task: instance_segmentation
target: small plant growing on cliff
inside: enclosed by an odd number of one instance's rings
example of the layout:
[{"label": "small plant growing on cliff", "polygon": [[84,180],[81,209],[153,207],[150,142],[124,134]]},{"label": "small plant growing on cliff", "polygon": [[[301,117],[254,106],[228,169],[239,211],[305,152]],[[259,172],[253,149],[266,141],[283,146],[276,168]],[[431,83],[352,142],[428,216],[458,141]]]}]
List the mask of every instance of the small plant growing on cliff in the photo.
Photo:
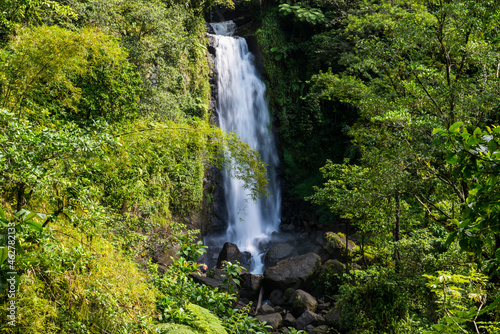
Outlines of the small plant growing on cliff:
[{"label": "small plant growing on cliff", "polygon": [[179,240],[180,244],[180,250],[175,253],[189,261],[194,262],[203,254],[206,252],[206,248],[201,240],[194,243],[195,235],[186,233],[180,236]]},{"label": "small plant growing on cliff", "polygon": [[237,261],[233,263],[226,261],[222,262],[223,266],[222,269],[225,274],[221,276],[224,278],[223,285],[228,285],[228,291],[232,294],[237,295],[238,291],[236,287],[239,287],[241,283],[240,282],[239,276],[242,271],[245,268],[239,265],[241,264]]}]

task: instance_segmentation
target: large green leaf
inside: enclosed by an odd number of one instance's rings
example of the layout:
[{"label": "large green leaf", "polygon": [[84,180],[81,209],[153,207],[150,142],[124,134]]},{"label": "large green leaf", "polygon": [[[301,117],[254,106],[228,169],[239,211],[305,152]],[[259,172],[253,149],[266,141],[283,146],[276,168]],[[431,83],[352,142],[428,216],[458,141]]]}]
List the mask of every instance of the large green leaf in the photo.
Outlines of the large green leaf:
[{"label": "large green leaf", "polygon": [[36,215],[37,217],[37,213],[26,211],[28,212],[24,215],[23,220],[26,221],[27,221],[35,217]]},{"label": "large green leaf", "polygon": [[459,160],[458,156],[457,156],[452,152],[450,153],[449,153],[446,159],[446,162],[452,165],[454,165],[458,163],[458,158]]},{"label": "large green leaf", "polygon": [[463,122],[457,122],[453,124],[452,124],[449,129],[450,132],[459,132],[460,126],[463,125]]},{"label": "large green leaf", "polygon": [[4,220],[5,222],[6,220],[6,216],[2,208],[0,208],[0,219]]},{"label": "large green leaf", "polygon": [[8,247],[0,247],[0,264],[2,264],[8,257]]},{"label": "large green leaf", "polygon": [[38,223],[32,221],[29,221],[25,223],[30,226],[33,229],[38,231],[42,231],[43,229],[42,225]]}]

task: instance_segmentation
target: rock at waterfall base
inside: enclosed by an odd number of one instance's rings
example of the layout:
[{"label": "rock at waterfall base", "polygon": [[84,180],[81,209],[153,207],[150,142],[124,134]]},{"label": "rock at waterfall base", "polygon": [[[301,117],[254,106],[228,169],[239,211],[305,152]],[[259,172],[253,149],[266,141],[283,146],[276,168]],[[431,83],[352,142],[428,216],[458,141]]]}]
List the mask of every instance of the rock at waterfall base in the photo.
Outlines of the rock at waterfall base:
[{"label": "rock at waterfall base", "polygon": [[281,315],[278,313],[271,313],[273,314],[258,315],[257,317],[260,322],[266,321],[266,323],[272,327],[272,330],[276,330],[282,323],[283,319]]},{"label": "rock at waterfall base", "polygon": [[306,283],[321,266],[321,258],[316,253],[308,253],[303,255],[287,259],[279,262],[274,266],[267,269],[264,273],[264,280],[267,285],[281,289],[289,287],[299,288]]},{"label": "rock at waterfall base", "polygon": [[265,261],[264,262],[266,267],[270,267],[276,265],[280,261],[284,260],[288,258],[293,257],[298,255],[295,247],[291,244],[287,242],[279,242],[271,247],[267,253],[265,257]]},{"label": "rock at waterfall base", "polygon": [[298,330],[299,329],[305,330],[308,325],[320,325],[324,324],[325,321],[323,317],[315,313],[308,310],[307,310],[298,318],[296,322]]},{"label": "rock at waterfall base", "polygon": [[291,305],[292,309],[292,314],[296,316],[300,316],[302,314],[306,311],[315,312],[317,308],[318,304],[317,300],[313,296],[308,293],[304,291],[299,289],[294,292],[289,301]]}]

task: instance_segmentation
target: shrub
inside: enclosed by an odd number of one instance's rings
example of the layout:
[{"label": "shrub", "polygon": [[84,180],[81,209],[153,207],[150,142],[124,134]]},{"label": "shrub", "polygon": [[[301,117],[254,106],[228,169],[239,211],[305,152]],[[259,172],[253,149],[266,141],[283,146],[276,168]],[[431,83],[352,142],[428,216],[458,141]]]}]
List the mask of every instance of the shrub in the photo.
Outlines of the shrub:
[{"label": "shrub", "polygon": [[[89,333],[104,332],[123,333],[133,331],[145,333],[151,332],[151,322],[155,309],[154,289],[147,284],[145,275],[138,270],[135,263],[125,257],[106,240],[98,236],[88,239],[74,227],[54,224],[50,230],[45,230],[40,237],[44,241],[38,245],[37,250],[28,253],[29,268],[21,276],[17,298],[17,327],[24,333]],[[0,316],[2,325],[0,329],[6,329],[5,312],[8,301],[4,292],[0,297],[2,304]]]}]

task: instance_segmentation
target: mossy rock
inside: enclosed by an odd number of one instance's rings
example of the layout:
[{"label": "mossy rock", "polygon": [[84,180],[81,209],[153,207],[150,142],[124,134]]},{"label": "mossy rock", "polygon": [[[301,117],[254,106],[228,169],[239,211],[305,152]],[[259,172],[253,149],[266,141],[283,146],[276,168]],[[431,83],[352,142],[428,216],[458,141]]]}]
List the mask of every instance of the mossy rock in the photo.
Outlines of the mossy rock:
[{"label": "mossy rock", "polygon": [[300,289],[295,291],[293,295],[291,296],[290,301],[292,308],[292,314],[297,317],[304,313],[304,312],[308,310],[312,312],[316,311],[318,304],[317,300],[313,296],[308,293]]},{"label": "mossy rock", "polygon": [[[326,232],[325,235],[323,247],[325,251],[333,257],[340,257],[345,255],[346,245],[346,238],[344,234],[331,232]],[[349,256],[354,251],[356,247],[355,243],[348,239],[348,250]]]}]

